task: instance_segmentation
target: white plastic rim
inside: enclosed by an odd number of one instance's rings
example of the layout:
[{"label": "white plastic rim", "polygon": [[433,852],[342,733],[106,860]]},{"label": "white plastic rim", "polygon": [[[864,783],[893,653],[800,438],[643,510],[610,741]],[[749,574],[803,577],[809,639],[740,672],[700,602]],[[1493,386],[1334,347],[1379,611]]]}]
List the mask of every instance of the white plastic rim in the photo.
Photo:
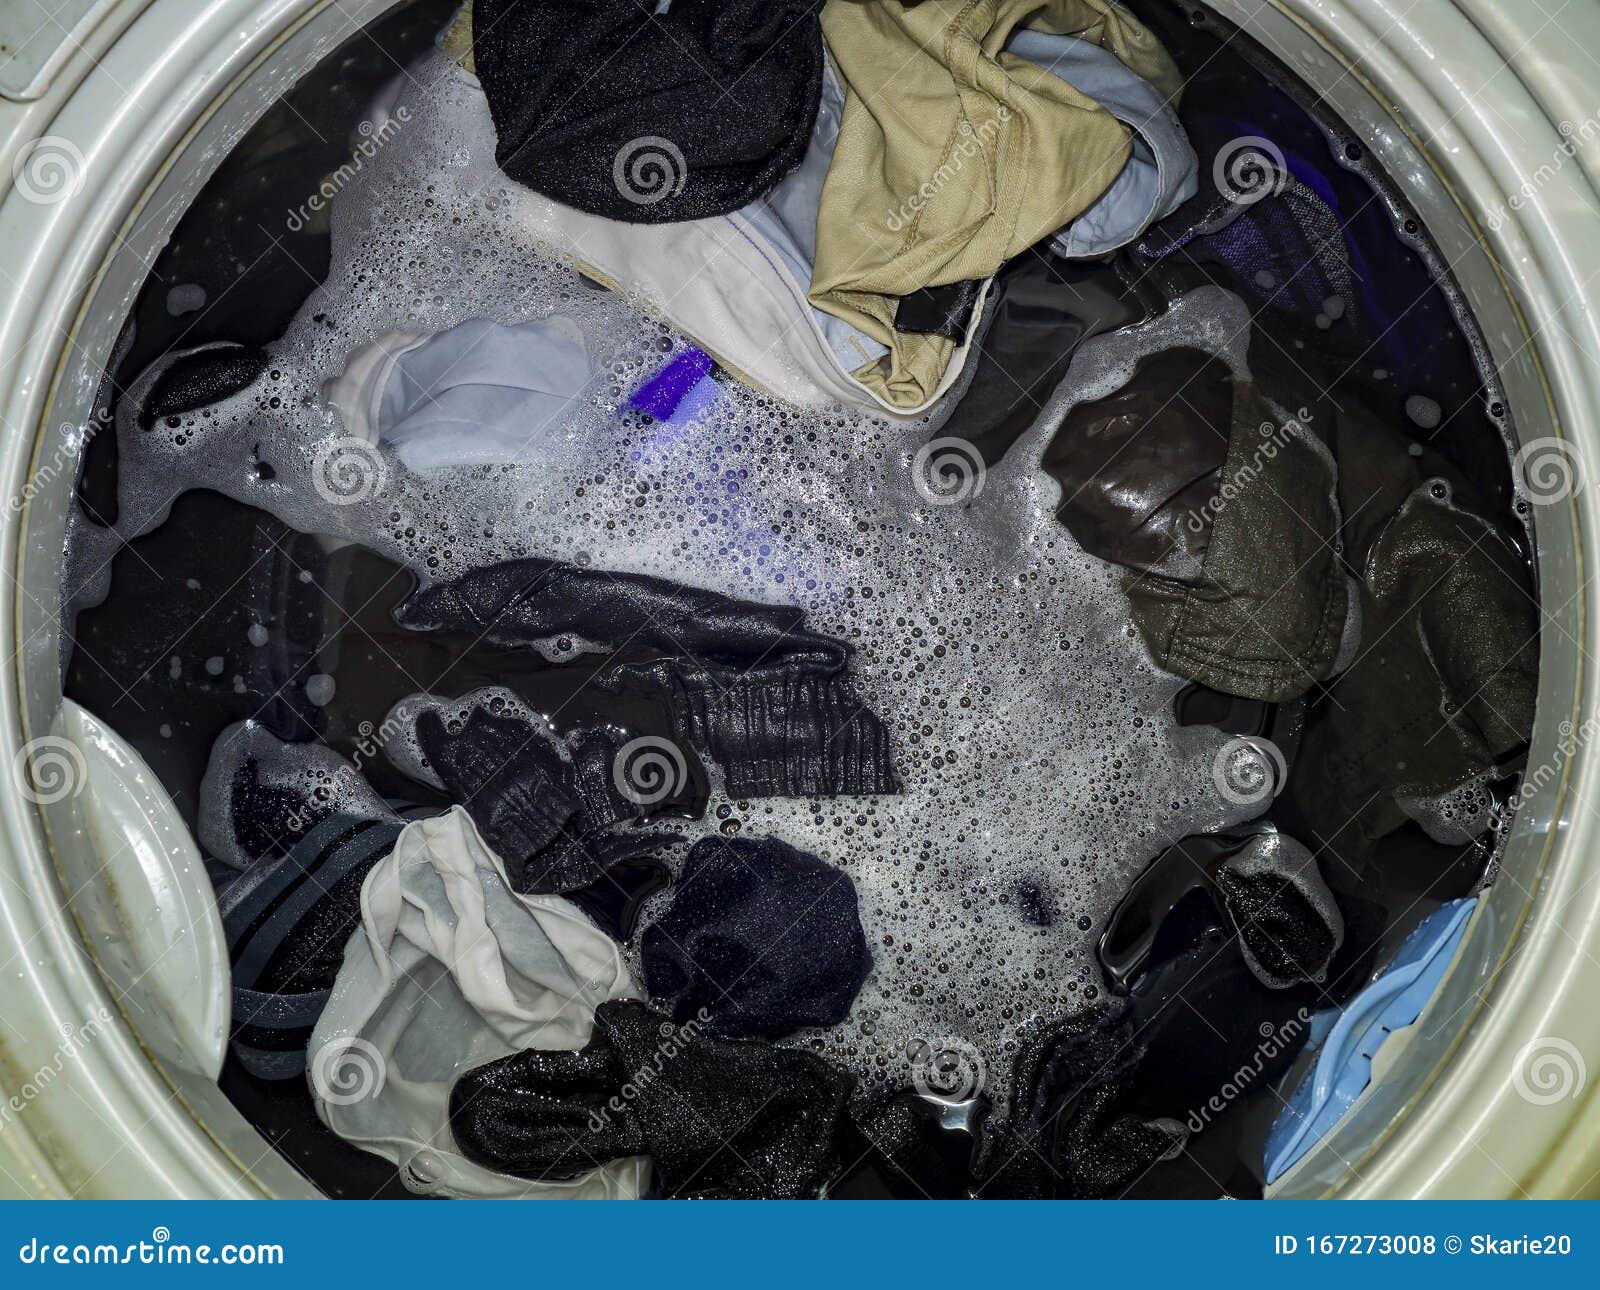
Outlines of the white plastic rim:
[{"label": "white plastic rim", "polygon": [[[394,0],[125,0],[100,6],[26,104],[0,100],[0,561],[0,606],[11,654],[0,674],[0,771],[11,772],[18,749],[50,731],[61,701],[56,617],[60,554],[74,471],[63,463],[61,428],[84,425],[115,337],[153,258],[204,181],[268,105],[323,55],[394,4]],[[1557,439],[1581,481],[1600,481],[1600,192],[1600,101],[1590,93],[1600,41],[1600,0],[1436,0],[1210,0],[1322,94],[1399,184],[1447,260],[1490,345],[1522,442]],[[1528,777],[1537,784],[1520,811],[1500,871],[1438,996],[1351,1116],[1274,1189],[1293,1196],[1572,1196],[1600,1192],[1600,1009],[1600,847],[1596,758],[1588,746],[1600,709],[1586,571],[1597,561],[1594,493],[1587,483],[1535,512],[1543,612],[1539,709]],[[140,1031],[141,1002],[96,961],[94,862],[61,803],[35,804],[15,773],[0,774],[0,971],[8,1024],[0,1028],[0,1194],[72,1196],[306,1196],[316,1191],[252,1129],[206,1077],[175,1060]],[[62,158],[69,183],[53,189],[25,167],[45,154]]]}]

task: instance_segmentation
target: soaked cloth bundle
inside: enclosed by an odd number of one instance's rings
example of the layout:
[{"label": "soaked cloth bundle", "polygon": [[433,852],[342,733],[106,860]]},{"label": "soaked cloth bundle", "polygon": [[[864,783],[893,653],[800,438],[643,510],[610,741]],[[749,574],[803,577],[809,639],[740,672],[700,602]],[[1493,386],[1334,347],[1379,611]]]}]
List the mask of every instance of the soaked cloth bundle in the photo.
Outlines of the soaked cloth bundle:
[{"label": "soaked cloth bundle", "polygon": [[1282,989],[1305,982],[1322,983],[1344,939],[1344,918],[1310,851],[1297,840],[1275,831],[1253,837],[1240,851],[1226,859],[1216,871],[1215,884],[1230,921],[1238,936],[1241,955],[1256,978],[1270,988]]},{"label": "soaked cloth bundle", "polygon": [[[827,65],[809,144],[798,166],[765,196],[721,217],[663,225],[622,224],[554,203],[541,205],[535,220],[539,235],[598,281],[636,292],[731,373],[764,390],[804,406],[846,405],[911,416],[931,406],[959,377],[984,309],[985,283],[962,283],[963,307],[932,329],[949,358],[922,397],[908,402],[904,391],[885,389],[877,372],[895,336],[885,338],[808,299],[814,273],[819,209],[843,114],[844,91],[832,65]],[[1068,255],[1104,255],[1181,201],[1194,188],[1194,154],[1158,93],[1091,41],[1043,32],[1017,33],[1038,44],[1031,55],[1072,86],[1082,82],[1136,132],[1128,163],[1091,207],[1058,231],[1057,241]],[[450,34],[445,46],[469,74],[473,64],[465,15]],[[465,84],[452,92],[471,96]]]},{"label": "soaked cloth bundle", "polygon": [[703,838],[690,849],[665,910],[642,934],[641,955],[645,991],[652,1003],[666,1008],[680,1024],[700,1016],[711,1033],[727,1038],[775,1038],[801,1028],[834,1025],[844,1020],[872,965],[862,927],[855,888],[848,874],[775,838]]},{"label": "soaked cloth bundle", "polygon": [[[525,717],[496,714],[479,705],[458,725],[429,710],[418,715],[416,729],[421,751],[445,790],[469,813],[495,853],[503,860],[516,891],[528,893],[572,892],[600,881],[611,866],[652,853],[679,838],[670,834],[639,832],[604,833],[610,825],[645,814],[644,806],[620,793],[616,768],[627,733],[608,729],[590,731],[567,743],[566,755]],[[665,798],[651,806],[670,806],[673,801]]]},{"label": "soaked cloth bundle", "polygon": [[1115,986],[1124,987],[1146,968],[1165,919],[1194,893],[1202,893],[1216,912],[1225,916],[1237,937],[1242,959],[1262,985],[1281,989],[1305,982],[1323,982],[1345,936],[1344,917],[1311,852],[1294,838],[1263,825],[1264,831],[1245,838],[1211,834],[1189,838],[1165,850],[1131,886],[1110,919],[1097,949],[1102,963]]},{"label": "soaked cloth bundle", "polygon": [[625,0],[473,0],[471,47],[498,134],[497,161],[509,177],[574,208],[622,221],[656,223],[702,218],[732,211],[765,194],[800,161],[820,93],[824,50],[814,5],[797,0],[679,0],[653,9]]},{"label": "soaked cloth bundle", "polygon": [[143,399],[138,412],[141,429],[152,430],[157,420],[178,416],[224,399],[254,383],[267,368],[269,360],[265,351],[255,347],[217,342],[179,353],[163,363]]},{"label": "soaked cloth bundle", "polygon": [[202,787],[197,838],[212,860],[239,870],[253,869],[264,859],[288,854],[319,823],[333,814],[365,819],[382,819],[393,815],[389,805],[365,780],[349,761],[321,745],[288,743],[259,723],[248,719],[225,727],[211,746]]},{"label": "soaked cloth bundle", "polygon": [[521,1052],[462,1075],[450,1097],[451,1128],[464,1153],[486,1167],[534,1179],[560,1178],[619,1157],[649,1155],[660,1191],[669,1198],[799,1199],[815,1195],[827,1177],[853,1079],[848,1073],[810,1052],[705,1037],[696,1021],[680,1027],[642,1003],[622,999],[601,1004],[594,1016],[594,1036],[580,1052]]},{"label": "soaked cloth bundle", "polygon": [[450,466],[491,465],[537,459],[568,418],[596,375],[582,332],[569,320],[558,316],[508,327],[477,318],[429,337],[396,330],[354,351],[344,372],[326,390],[349,435],[391,444],[407,467],[421,471]]},{"label": "soaked cloth bundle", "polygon": [[1197,113],[1188,124],[1203,161],[1202,170],[1217,179],[1148,231],[1135,247],[1134,262],[1171,291],[1195,285],[1194,267],[1206,271],[1230,289],[1301,326],[1313,321],[1328,342],[1348,347],[1376,340],[1368,305],[1367,265],[1352,261],[1358,250],[1346,235],[1334,192],[1309,161],[1271,149],[1245,123]]},{"label": "soaked cloth bundle", "polygon": [[1111,189],[1133,154],[1131,130],[1089,94],[1004,47],[1022,25],[1098,45],[1153,87],[1152,101],[1174,102],[1182,82],[1178,70],[1147,29],[1107,0],[1004,0],[985,5],[901,4],[888,0],[831,0],[823,9],[822,29],[847,94],[839,134],[818,216],[816,262],[809,299],[891,349],[884,361],[857,374],[891,406],[907,409],[922,405],[944,378],[956,345],[949,336],[896,328],[900,299],[921,290],[988,280],[1009,259],[1070,224]]},{"label": "soaked cloth bundle", "polygon": [[1188,1142],[1189,1128],[1170,1116],[1144,1116],[1125,1110],[1128,1078],[1146,1055],[1136,1027],[1121,1004],[1088,1011],[1071,1019],[1050,1036],[1027,1046],[1017,1063],[1018,1105],[1007,1125],[996,1135],[979,1170],[984,1174],[980,1194],[992,1198],[1114,1199],[1156,1162],[1177,1156]]},{"label": "soaked cloth bundle", "polygon": [[649,1166],[632,1151],[574,1170],[566,1180],[533,1184],[475,1163],[458,1148],[447,1117],[451,1085],[462,1072],[532,1048],[575,1049],[590,1039],[595,1005],[634,993],[615,944],[559,896],[521,896],[512,890],[500,860],[484,845],[466,813],[455,807],[445,814],[408,825],[360,888],[361,928],[350,939],[328,1003],[311,1038],[308,1072],[316,1113],[340,1137],[399,1166],[406,1185],[425,1194],[498,1198],[636,1198],[646,1186]]},{"label": "soaked cloth bundle", "polygon": [[1284,796],[1305,822],[1305,840],[1359,870],[1369,858],[1373,844],[1411,818],[1414,804],[1443,798],[1513,762],[1531,738],[1537,688],[1539,616],[1527,560],[1506,532],[1487,517],[1464,478],[1441,454],[1388,427],[1346,399],[1342,410],[1329,411],[1340,472],[1343,556],[1358,583],[1360,645],[1310,720]]},{"label": "soaked cloth bundle", "polygon": [[969,440],[991,468],[1036,420],[1061,381],[1077,348],[1090,337],[1129,325],[1140,318],[1138,307],[1124,299],[1114,271],[1104,267],[1085,270],[1044,253],[1025,253],[1003,269],[991,294],[987,320],[969,383],[940,428],[940,434]]},{"label": "soaked cloth bundle", "polygon": [[1157,666],[1228,694],[1268,701],[1294,699],[1333,671],[1347,618],[1347,580],[1335,553],[1340,518],[1326,412],[1283,405],[1274,387],[1236,377],[1236,364],[1180,341],[1197,334],[1189,325],[1203,320],[1225,353],[1250,335],[1249,316],[1239,298],[1214,288],[1200,288],[1152,323],[1097,339],[1082,349],[1071,370],[1083,385],[1114,385],[1117,392],[1069,407],[1041,462],[1063,487],[1058,515],[1085,551],[1131,570],[1125,584],[1136,623]]},{"label": "soaked cloth bundle", "polygon": [[396,609],[396,621],[415,631],[466,631],[501,646],[538,648],[554,658],[561,640],[571,649],[614,653],[626,649],[636,661],[607,663],[597,675],[601,685],[638,685],[669,696],[681,743],[700,751],[721,768],[730,797],[876,794],[897,791],[888,732],[855,696],[847,671],[851,651],[844,643],[808,630],[803,610],[739,600],[641,575],[615,573],[538,559],[504,561],[419,591]]},{"label": "soaked cloth bundle", "polygon": [[304,835],[286,855],[265,860],[223,886],[217,900],[232,960],[232,1041],[235,1054],[248,1072],[262,1079],[287,1079],[303,1073],[310,1035],[330,996],[348,938],[360,921],[359,891],[369,869],[390,851],[404,824],[399,818],[369,819],[333,813]]}]

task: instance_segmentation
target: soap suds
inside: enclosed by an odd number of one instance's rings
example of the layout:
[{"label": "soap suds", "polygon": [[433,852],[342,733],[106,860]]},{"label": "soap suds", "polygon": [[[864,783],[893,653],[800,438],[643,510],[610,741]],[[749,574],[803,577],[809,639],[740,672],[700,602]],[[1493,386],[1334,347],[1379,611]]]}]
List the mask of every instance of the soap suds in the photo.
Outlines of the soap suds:
[{"label": "soap suds", "polygon": [[[872,1081],[909,1085],[912,1053],[955,1043],[974,1046],[998,1098],[1025,1024],[1074,1011],[1104,988],[1093,942],[1128,883],[1169,842],[1252,815],[1219,792],[1212,766],[1228,737],[1209,727],[1177,728],[1172,703],[1183,682],[1155,671],[1133,628],[1117,570],[1081,553],[1053,516],[1059,486],[1036,469],[1040,433],[954,503],[916,481],[913,462],[938,429],[937,415],[896,423],[851,410],[801,411],[737,383],[690,426],[658,424],[627,408],[627,397],[687,343],[631,298],[584,287],[575,268],[540,250],[540,202],[508,182],[494,165],[494,133],[478,89],[435,54],[401,83],[409,113],[402,138],[375,154],[332,204],[333,263],[252,386],[224,402],[140,430],[134,411],[160,370],[141,376],[119,410],[121,528],[128,537],[164,520],[175,480],[265,509],[300,530],[361,542],[432,581],[508,557],[537,556],[659,576],[745,598],[803,606],[814,628],[850,642],[860,696],[891,729],[902,794],[870,798],[729,802],[716,785],[704,820],[681,826],[690,837],[728,831],[775,835],[840,867],[855,881],[875,966],[848,1023],[791,1041],[816,1045]],[[546,429],[530,464],[413,474],[390,451],[351,437],[322,393],[356,349],[393,330],[430,334],[479,316],[510,325],[559,313],[575,322],[603,373],[562,424]],[[1243,347],[1219,320],[1228,295],[1218,291],[1125,345],[1087,347],[1069,382],[1077,399],[1112,391],[1132,373],[1141,349],[1184,339],[1212,350]],[[334,770],[308,751],[307,782],[330,792]]]}]

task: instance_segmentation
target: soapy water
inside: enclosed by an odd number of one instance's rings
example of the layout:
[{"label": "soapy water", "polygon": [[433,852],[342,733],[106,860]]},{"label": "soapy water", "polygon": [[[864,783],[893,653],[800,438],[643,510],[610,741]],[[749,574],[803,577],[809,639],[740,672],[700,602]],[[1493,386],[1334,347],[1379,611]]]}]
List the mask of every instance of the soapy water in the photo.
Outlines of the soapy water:
[{"label": "soapy water", "polygon": [[[136,381],[118,412],[122,534],[146,533],[164,520],[174,486],[216,490],[304,530],[362,543],[431,581],[511,557],[536,556],[661,577],[745,598],[804,607],[814,628],[850,642],[858,695],[889,727],[903,792],[886,797],[728,802],[713,771],[705,818],[672,826],[692,838],[735,829],[777,836],[840,867],[855,882],[875,967],[845,1024],[794,1037],[851,1066],[869,1086],[912,1086],[920,1054],[957,1048],[978,1054],[990,1096],[1003,1103],[1011,1058],[1027,1025],[1073,1012],[1104,989],[1093,943],[1127,884],[1169,843],[1261,813],[1221,791],[1213,768],[1230,737],[1211,727],[1178,727],[1173,702],[1183,683],[1154,669],[1133,627],[1116,570],[1080,552],[1054,517],[1060,487],[1036,468],[1045,440],[1022,444],[988,473],[954,441],[938,441],[938,414],[897,422],[850,410],[802,411],[727,379],[722,396],[684,425],[662,425],[627,409],[628,396],[687,344],[624,292],[601,291],[539,247],[539,200],[508,183],[494,165],[493,129],[476,83],[435,53],[401,77],[388,111],[407,108],[403,140],[378,152],[332,202],[333,262],[251,387],[219,403],[141,429],[135,412],[164,363]],[[543,429],[519,462],[415,475],[389,451],[352,435],[327,397],[354,352],[391,333],[431,334],[476,317],[510,325],[554,315],[568,317],[584,338],[597,373],[562,424]],[[1206,288],[1157,321],[1083,350],[1047,418],[1118,386],[1142,352],[1182,341],[1220,354],[1242,375],[1244,306],[1226,292]]]}]

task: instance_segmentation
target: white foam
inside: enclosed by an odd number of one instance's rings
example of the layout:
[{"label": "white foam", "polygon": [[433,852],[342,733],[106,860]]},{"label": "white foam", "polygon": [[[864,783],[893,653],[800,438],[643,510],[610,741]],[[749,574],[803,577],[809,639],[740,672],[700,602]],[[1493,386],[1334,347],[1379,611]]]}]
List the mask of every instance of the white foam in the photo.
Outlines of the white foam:
[{"label": "white foam", "polygon": [[[1226,737],[1211,729],[1176,729],[1172,713],[1179,682],[1154,670],[1130,622],[1117,571],[1081,553],[1052,515],[1058,487],[1016,451],[964,505],[934,505],[914,486],[912,463],[938,423],[894,424],[852,411],[802,412],[737,384],[688,428],[653,423],[625,409],[625,400],[681,343],[638,302],[593,289],[539,250],[532,203],[493,166],[493,131],[478,91],[432,55],[412,70],[408,122],[333,202],[331,270],[281,341],[258,385],[219,405],[142,432],[129,414],[154,374],[137,383],[119,418],[123,532],[144,531],[162,521],[176,480],[264,508],[298,529],[359,541],[433,579],[508,557],[536,555],[661,576],[739,596],[805,607],[814,627],[850,641],[862,697],[890,727],[904,793],[873,799],[727,801],[716,788],[707,817],[684,831],[773,833],[842,867],[855,881],[876,966],[847,1024],[804,1038],[870,1076],[905,1084],[911,1042],[956,1037],[980,1050],[998,1095],[1024,1023],[1074,1010],[1103,986],[1092,943],[1128,882],[1170,841],[1236,822],[1249,812],[1223,799],[1209,770]],[[356,348],[392,330],[431,333],[476,316],[510,324],[560,312],[574,320],[607,376],[538,447],[537,464],[413,475],[392,454],[351,442],[321,393]],[[1156,331],[1206,348],[1243,349],[1219,315],[1226,293],[1216,292]],[[1099,346],[1095,379],[1082,386],[1108,392],[1130,375],[1140,349]],[[1038,927],[1021,914],[1021,891],[1036,890],[1053,921]]]}]

